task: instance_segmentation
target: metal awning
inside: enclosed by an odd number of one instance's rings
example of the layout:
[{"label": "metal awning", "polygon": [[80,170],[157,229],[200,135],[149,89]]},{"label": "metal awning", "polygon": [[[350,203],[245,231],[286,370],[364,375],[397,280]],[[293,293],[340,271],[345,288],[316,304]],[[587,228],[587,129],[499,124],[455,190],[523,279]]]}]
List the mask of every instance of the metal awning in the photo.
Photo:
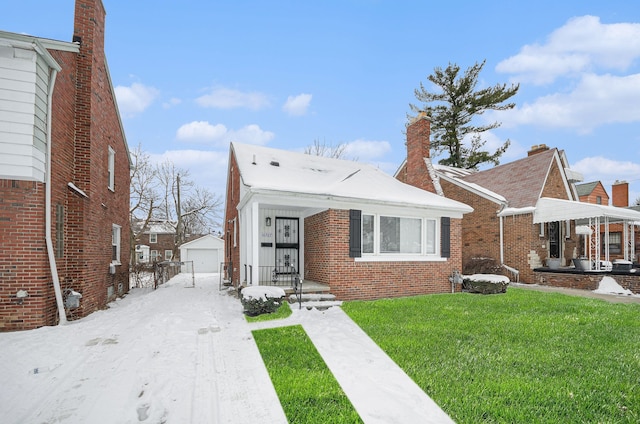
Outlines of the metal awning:
[{"label": "metal awning", "polygon": [[[635,226],[640,224],[640,212],[631,209],[551,198],[539,198],[533,214],[533,224],[542,224],[557,221],[586,221],[581,225],[576,225],[576,233],[585,236],[585,249],[588,254],[589,262],[593,261],[596,270],[601,270],[601,254],[604,249],[604,261],[609,263],[609,224],[615,222],[622,223],[622,249],[625,260],[635,260]],[[603,246],[600,245],[603,236]]]},{"label": "metal awning", "polygon": [[537,201],[533,217],[533,223],[541,223],[581,219],[598,218],[607,218],[610,222],[615,220],[632,221],[640,223],[640,212],[631,209],[573,201],[551,198],[541,198]]}]

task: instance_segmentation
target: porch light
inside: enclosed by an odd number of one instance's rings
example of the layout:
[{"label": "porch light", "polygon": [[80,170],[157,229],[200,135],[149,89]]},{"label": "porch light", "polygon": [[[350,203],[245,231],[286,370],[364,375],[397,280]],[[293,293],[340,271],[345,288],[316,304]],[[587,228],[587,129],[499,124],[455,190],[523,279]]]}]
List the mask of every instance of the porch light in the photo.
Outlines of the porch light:
[{"label": "porch light", "polygon": [[266,217],[265,220],[265,225],[268,227],[272,226],[271,225],[271,219],[270,217]]}]

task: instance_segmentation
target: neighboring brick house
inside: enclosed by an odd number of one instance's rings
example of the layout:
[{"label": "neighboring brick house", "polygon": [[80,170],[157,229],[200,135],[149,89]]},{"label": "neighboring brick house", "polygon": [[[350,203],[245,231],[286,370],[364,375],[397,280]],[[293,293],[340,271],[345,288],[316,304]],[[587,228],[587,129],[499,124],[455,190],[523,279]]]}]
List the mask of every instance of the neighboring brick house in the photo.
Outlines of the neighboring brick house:
[{"label": "neighboring brick house", "polygon": [[610,204],[609,203],[609,196],[606,191],[604,187],[600,181],[596,181],[594,182],[576,184],[576,188],[580,203],[581,202],[606,205]]},{"label": "neighboring brick house", "polygon": [[411,180],[411,164],[423,162],[430,164],[430,119],[425,115],[420,115],[420,143],[408,144],[408,159],[402,164],[396,174],[396,178],[472,206],[473,212],[465,215],[462,222],[462,249],[463,271],[467,273],[476,272],[478,266],[488,260],[509,271],[511,278],[526,282],[534,282],[533,268],[544,266],[546,259],[557,257],[566,265],[576,256],[578,239],[573,229],[575,225],[570,221],[547,224],[533,224],[533,211],[539,198],[548,197],[570,200],[577,200],[574,183],[581,180],[581,176],[570,170],[564,152],[557,149],[551,149],[544,145],[534,146],[525,158],[483,171],[473,171],[438,165],[431,167],[417,180]]},{"label": "neighboring brick house", "polygon": [[105,11],[101,0],[76,0],[73,42],[58,41],[0,31],[0,173],[0,331],[30,329],[66,321],[65,307],[75,306],[65,298],[72,291],[81,294],[78,308],[74,308],[74,316],[83,316],[106,306],[107,302],[129,290],[129,211],[130,157],[104,53]]},{"label": "neighboring brick house", "polygon": [[175,224],[168,221],[156,220],[158,221],[151,221],[147,224],[147,228],[143,230],[137,238],[136,252],[138,253],[137,262],[154,262],[168,260],[172,260],[176,237],[176,233]]},{"label": "neighboring brick house", "polygon": [[[135,219],[132,225],[138,235],[136,238],[136,262],[140,263],[170,261],[180,261],[180,246],[176,246],[176,223],[164,220],[150,220],[143,231],[140,227],[145,223]],[[186,234],[184,243],[190,242],[202,237],[204,234]]]},{"label": "neighboring brick house", "polygon": [[234,284],[263,285],[277,284],[283,275],[298,274],[304,279],[328,285],[332,293],[342,300],[383,298],[432,293],[452,292],[449,276],[461,267],[461,221],[463,214],[472,212],[469,206],[402,183],[371,165],[345,160],[327,158],[257,146],[231,143],[226,198],[225,231],[225,260],[229,265]]}]

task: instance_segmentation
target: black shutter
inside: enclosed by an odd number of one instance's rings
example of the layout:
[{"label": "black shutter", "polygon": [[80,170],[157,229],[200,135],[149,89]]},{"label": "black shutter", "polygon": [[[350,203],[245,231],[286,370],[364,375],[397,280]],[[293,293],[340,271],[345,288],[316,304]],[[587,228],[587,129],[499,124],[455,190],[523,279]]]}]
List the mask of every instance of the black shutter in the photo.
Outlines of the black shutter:
[{"label": "black shutter", "polygon": [[361,257],[362,246],[361,239],[361,210],[350,210],[349,233],[349,257],[355,258],[356,257]]},{"label": "black shutter", "polygon": [[451,253],[450,240],[450,217],[441,217],[441,257],[449,258]]}]

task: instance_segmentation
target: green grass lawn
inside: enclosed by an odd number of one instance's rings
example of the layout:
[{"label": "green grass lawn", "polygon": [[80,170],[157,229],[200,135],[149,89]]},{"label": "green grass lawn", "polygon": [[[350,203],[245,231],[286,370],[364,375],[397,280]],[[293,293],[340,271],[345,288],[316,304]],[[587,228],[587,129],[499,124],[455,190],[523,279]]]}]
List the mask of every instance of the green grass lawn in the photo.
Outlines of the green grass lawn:
[{"label": "green grass lawn", "polygon": [[640,423],[640,304],[613,304],[598,300],[510,288],[507,293],[498,295],[450,294],[345,303],[342,307],[399,366],[458,423]]},{"label": "green grass lawn", "polygon": [[305,424],[344,423],[362,423],[361,419],[344,393],[333,375],[307,335],[301,325],[252,331],[254,337],[289,422]]}]

